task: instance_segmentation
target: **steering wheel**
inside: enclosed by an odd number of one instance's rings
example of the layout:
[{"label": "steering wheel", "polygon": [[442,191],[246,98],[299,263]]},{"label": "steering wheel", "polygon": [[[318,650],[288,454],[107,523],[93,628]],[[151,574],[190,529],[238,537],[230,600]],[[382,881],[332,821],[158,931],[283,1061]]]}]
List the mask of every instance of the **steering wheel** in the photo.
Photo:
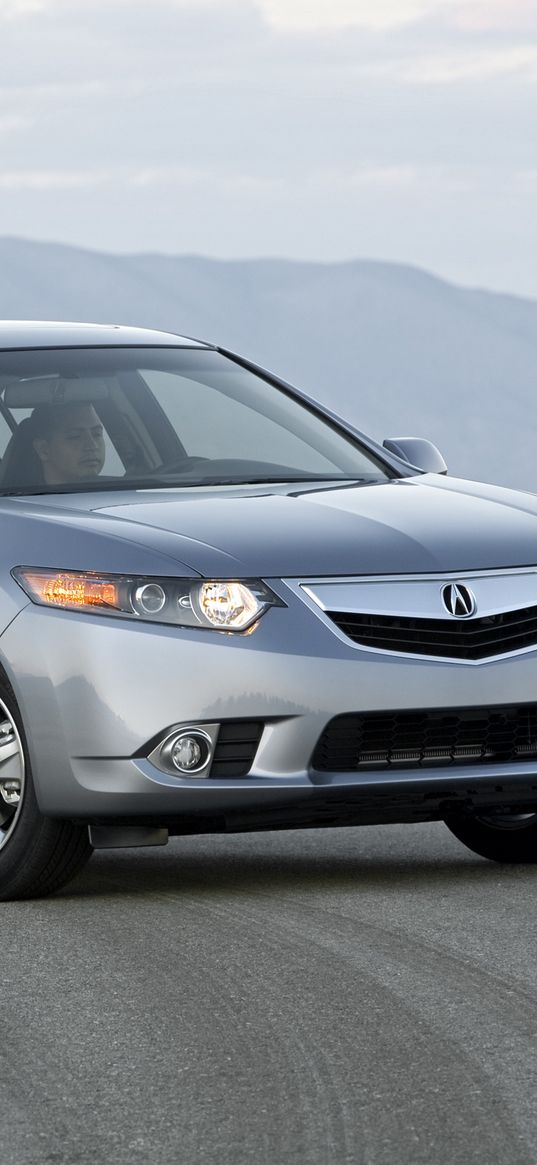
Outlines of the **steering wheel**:
[{"label": "steering wheel", "polygon": [[201,456],[184,456],[186,457],[177,458],[172,461],[163,463],[155,472],[155,477],[161,474],[176,473],[187,473],[199,463],[209,461],[209,458]]}]

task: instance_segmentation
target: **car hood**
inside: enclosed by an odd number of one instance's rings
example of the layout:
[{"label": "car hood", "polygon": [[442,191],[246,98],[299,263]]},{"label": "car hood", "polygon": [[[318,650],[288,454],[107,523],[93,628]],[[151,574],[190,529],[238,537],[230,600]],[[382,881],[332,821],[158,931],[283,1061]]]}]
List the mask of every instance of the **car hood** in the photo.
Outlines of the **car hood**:
[{"label": "car hood", "polygon": [[160,493],[109,494],[97,503],[94,494],[69,499],[74,508],[91,511],[93,519],[101,518],[122,529],[122,539],[149,546],[157,541],[161,552],[203,575],[257,577],[456,572],[535,565],[537,561],[537,496],[429,474],[415,478],[363,486],[273,487],[261,489],[187,491]]}]

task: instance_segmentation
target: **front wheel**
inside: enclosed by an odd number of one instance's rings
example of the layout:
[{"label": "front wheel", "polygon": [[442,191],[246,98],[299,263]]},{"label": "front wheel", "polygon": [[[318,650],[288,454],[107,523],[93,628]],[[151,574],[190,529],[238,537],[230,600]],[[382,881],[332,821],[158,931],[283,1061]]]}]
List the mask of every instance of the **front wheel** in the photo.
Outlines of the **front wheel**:
[{"label": "front wheel", "polygon": [[5,686],[0,689],[0,901],[44,896],[59,888],[74,876],[90,857],[92,848],[89,842],[87,829],[67,821],[54,820],[42,816],[38,808],[23,729],[13,693]]},{"label": "front wheel", "polygon": [[482,816],[452,817],[446,819],[446,824],[453,834],[471,850],[483,857],[503,863],[522,863],[531,864],[537,862],[537,812],[515,814],[511,813],[495,814]]}]

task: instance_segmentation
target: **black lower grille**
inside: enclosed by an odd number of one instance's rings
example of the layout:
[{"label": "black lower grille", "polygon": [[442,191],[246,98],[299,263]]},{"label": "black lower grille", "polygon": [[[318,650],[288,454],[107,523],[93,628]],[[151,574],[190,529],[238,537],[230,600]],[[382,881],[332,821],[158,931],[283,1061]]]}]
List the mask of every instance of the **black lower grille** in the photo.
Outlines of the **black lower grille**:
[{"label": "black lower grille", "polygon": [[326,612],[340,630],[354,642],[377,649],[466,660],[477,660],[537,645],[537,605],[513,611],[464,621],[445,619],[427,619],[331,611]]},{"label": "black lower grille", "polygon": [[259,721],[229,721],[221,723],[210,772],[210,778],[232,778],[246,776],[249,772],[253,763],[262,732],[263,723]]},{"label": "black lower grille", "polygon": [[312,760],[312,767],[317,770],[335,772],[413,767],[438,767],[537,759],[537,703],[491,707],[344,714],[330,721],[318,742]]}]

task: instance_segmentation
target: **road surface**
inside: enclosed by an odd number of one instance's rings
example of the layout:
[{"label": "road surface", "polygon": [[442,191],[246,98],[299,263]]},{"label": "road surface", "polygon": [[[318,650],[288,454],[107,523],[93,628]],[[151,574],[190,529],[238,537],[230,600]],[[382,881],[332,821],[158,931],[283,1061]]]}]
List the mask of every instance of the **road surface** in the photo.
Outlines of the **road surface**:
[{"label": "road surface", "polygon": [[134,1165],[149,1162],[159,1165],[325,1165],[536,1165],[537,1149],[537,868],[501,867],[472,856],[440,824],[177,839],[165,849],[100,852],[68,889],[48,900],[0,904],[2,993],[0,1059],[3,1165]]}]

